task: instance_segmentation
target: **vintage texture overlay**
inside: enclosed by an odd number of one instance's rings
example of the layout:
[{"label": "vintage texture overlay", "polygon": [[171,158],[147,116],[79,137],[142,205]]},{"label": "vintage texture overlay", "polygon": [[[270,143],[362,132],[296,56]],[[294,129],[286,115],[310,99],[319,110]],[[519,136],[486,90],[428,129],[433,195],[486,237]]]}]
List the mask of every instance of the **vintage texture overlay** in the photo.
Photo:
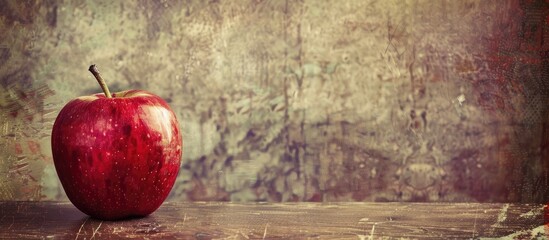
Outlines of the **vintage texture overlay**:
[{"label": "vintage texture overlay", "polygon": [[44,1],[2,1],[0,13],[0,200],[35,200],[66,199],[52,164],[50,145],[51,126],[59,110],[72,98],[101,91],[86,67],[96,63],[114,91],[136,88],[149,90],[167,100],[179,118],[184,137],[184,155],[181,171],[169,200],[296,201],[472,201],[491,202],[506,201],[543,202],[547,195],[549,162],[547,125],[549,34],[548,2],[544,1],[361,1],[266,0],[238,1]]}]

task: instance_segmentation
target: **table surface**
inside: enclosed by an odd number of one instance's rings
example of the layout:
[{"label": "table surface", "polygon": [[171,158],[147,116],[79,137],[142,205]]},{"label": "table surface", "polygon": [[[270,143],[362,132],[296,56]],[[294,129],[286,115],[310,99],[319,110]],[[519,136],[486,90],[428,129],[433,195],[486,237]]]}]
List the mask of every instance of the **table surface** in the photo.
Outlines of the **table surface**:
[{"label": "table surface", "polygon": [[116,221],[103,221],[91,218],[78,211],[70,202],[0,202],[0,239],[101,239],[124,238],[149,239],[322,239],[418,239],[465,239],[492,238],[505,236],[509,239],[545,239],[544,206],[535,204],[488,204],[466,203],[267,203],[190,202],[184,203],[165,203],[153,214],[144,218]]}]

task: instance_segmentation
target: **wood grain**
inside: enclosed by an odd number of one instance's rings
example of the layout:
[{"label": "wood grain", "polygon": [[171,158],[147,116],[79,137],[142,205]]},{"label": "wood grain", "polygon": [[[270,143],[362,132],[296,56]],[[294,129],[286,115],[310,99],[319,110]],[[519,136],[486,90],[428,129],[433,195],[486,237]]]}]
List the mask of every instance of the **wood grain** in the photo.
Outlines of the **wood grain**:
[{"label": "wood grain", "polygon": [[92,219],[80,212],[69,202],[0,202],[0,239],[109,239],[113,238],[162,239],[305,239],[313,238],[326,239],[376,239],[380,238],[463,239],[486,237],[518,236],[517,239],[530,239],[536,230],[543,230],[543,205],[513,204],[441,203],[288,203],[281,204],[265,203],[248,203],[244,204],[221,202],[166,203],[152,215],[144,218],[111,222]]}]

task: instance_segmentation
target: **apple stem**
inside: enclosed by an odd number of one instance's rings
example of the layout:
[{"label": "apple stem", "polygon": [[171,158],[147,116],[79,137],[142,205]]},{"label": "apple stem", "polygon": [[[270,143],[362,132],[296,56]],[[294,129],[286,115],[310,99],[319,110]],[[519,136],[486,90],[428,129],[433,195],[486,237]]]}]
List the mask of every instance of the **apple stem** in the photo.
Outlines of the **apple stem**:
[{"label": "apple stem", "polygon": [[89,71],[93,74],[96,79],[101,87],[107,98],[112,98],[111,94],[106,83],[102,77],[101,76],[95,65],[96,64],[94,64],[89,67]]}]

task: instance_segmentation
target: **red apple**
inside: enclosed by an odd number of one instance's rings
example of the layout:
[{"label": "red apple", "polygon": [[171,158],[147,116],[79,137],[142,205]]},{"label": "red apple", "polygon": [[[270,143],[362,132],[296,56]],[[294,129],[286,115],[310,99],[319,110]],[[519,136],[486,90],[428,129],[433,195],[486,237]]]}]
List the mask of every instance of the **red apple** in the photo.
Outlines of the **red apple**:
[{"label": "red apple", "polygon": [[54,124],[52,134],[52,150],[55,167],[63,187],[70,201],[82,212],[98,219],[111,220],[133,217],[141,217],[151,214],[163,203],[170,191],[178,174],[182,152],[182,141],[178,124],[175,115],[166,102],[156,95],[140,90],[130,90],[111,94],[93,64],[89,69],[96,77],[105,93],[79,97],[71,101],[61,110]]}]

